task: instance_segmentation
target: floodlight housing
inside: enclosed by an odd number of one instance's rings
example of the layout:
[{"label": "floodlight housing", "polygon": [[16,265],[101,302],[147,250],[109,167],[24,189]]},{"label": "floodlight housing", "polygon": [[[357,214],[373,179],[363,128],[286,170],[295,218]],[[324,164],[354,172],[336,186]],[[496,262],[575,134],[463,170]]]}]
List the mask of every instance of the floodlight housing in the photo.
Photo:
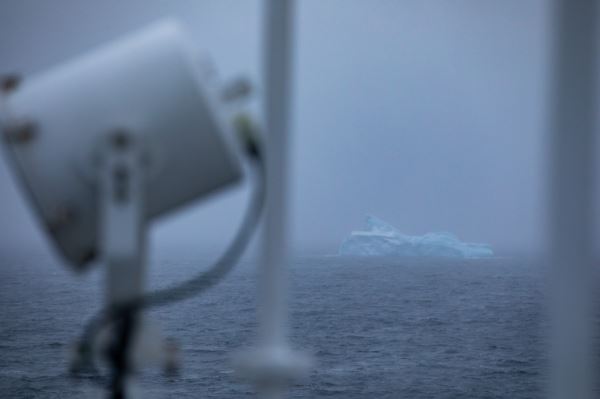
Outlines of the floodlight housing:
[{"label": "floodlight housing", "polygon": [[177,23],[169,20],[122,39],[27,79],[16,87],[12,81],[5,85],[0,120],[10,161],[50,237],[64,257],[74,266],[81,268],[96,257],[99,237],[98,161],[103,143],[110,137],[119,145],[133,136],[140,147],[145,168],[143,221],[148,221],[238,180],[241,174],[238,159],[229,142],[231,133],[219,106],[217,93],[202,74],[194,52]]}]

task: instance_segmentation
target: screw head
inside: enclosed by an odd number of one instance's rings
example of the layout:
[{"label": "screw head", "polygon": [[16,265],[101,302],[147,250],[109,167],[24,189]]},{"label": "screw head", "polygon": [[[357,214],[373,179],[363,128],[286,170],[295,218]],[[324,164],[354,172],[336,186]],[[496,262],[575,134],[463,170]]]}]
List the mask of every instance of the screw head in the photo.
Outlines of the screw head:
[{"label": "screw head", "polygon": [[8,126],[5,129],[5,136],[6,140],[10,143],[22,144],[26,144],[32,141],[36,136],[38,131],[37,126],[33,121],[27,120],[20,121],[9,122]]},{"label": "screw head", "polygon": [[239,78],[234,81],[230,83],[223,89],[222,94],[222,99],[226,102],[230,102],[249,99],[253,89],[251,83],[247,79],[243,78]]},{"label": "screw head", "polygon": [[123,150],[127,149],[129,147],[131,139],[130,138],[126,131],[122,130],[116,130],[111,137],[111,143],[116,149]]},{"label": "screw head", "polygon": [[16,74],[8,74],[10,75],[6,75],[1,78],[1,84],[0,86],[2,91],[6,93],[11,92],[17,89],[22,80],[20,76]]}]

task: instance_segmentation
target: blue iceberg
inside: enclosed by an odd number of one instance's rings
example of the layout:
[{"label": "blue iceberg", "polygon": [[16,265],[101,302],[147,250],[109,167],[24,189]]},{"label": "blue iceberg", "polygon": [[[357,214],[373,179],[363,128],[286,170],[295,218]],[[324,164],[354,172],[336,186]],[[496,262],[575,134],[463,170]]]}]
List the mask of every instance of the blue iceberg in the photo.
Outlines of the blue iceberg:
[{"label": "blue iceberg", "polygon": [[340,244],[339,255],[358,256],[388,256],[411,257],[440,257],[463,258],[481,258],[494,256],[491,246],[487,244],[462,242],[453,234],[446,232],[434,232],[425,234],[421,236],[412,236],[404,234],[389,224],[373,216],[368,216],[366,220],[366,230],[354,231]]}]

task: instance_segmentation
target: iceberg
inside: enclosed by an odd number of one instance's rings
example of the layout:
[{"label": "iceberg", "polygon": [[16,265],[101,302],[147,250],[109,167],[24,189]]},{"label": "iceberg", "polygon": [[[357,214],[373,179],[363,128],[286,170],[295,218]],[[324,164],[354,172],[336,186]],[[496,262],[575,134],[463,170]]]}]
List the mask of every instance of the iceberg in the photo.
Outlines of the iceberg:
[{"label": "iceberg", "polygon": [[339,250],[339,255],[358,256],[387,256],[410,257],[439,257],[462,258],[481,258],[494,256],[491,246],[487,244],[462,242],[453,234],[446,232],[434,232],[425,234],[421,236],[413,236],[404,234],[391,225],[373,216],[368,216],[366,220],[366,230],[354,231],[341,243]]}]

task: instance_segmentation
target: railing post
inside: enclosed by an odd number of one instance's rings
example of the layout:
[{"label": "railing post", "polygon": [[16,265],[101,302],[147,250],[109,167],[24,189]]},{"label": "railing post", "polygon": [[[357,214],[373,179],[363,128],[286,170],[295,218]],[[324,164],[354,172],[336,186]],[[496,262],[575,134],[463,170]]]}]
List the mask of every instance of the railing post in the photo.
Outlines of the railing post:
[{"label": "railing post", "polygon": [[284,274],[288,256],[288,199],[289,127],[290,67],[292,32],[292,14],[293,0],[267,0],[265,3],[264,78],[266,89],[265,105],[266,153],[267,196],[263,242],[264,248],[264,267],[262,271],[264,280],[261,317],[262,325],[262,338],[270,343],[281,342],[283,339],[286,314],[285,303],[285,293],[286,283]]},{"label": "railing post", "polygon": [[284,397],[291,382],[306,373],[311,362],[306,356],[291,349],[287,340],[287,279],[288,253],[288,202],[289,180],[288,168],[289,158],[289,115],[293,21],[293,12],[294,2],[290,0],[268,0],[263,3],[265,8],[264,61],[265,102],[264,106],[266,135],[266,184],[267,190],[264,227],[263,232],[263,255],[259,275],[259,328],[258,347],[240,355],[237,367],[240,374],[253,381],[257,387],[260,397],[266,399],[279,399]]},{"label": "railing post", "polygon": [[596,351],[593,344],[595,287],[593,264],[593,210],[592,206],[593,182],[593,154],[596,112],[595,108],[597,41],[597,0],[555,0],[553,12],[553,78],[550,113],[551,128],[550,147],[550,214],[549,227],[552,311],[550,397],[556,399],[593,399],[597,376],[595,366]]}]

